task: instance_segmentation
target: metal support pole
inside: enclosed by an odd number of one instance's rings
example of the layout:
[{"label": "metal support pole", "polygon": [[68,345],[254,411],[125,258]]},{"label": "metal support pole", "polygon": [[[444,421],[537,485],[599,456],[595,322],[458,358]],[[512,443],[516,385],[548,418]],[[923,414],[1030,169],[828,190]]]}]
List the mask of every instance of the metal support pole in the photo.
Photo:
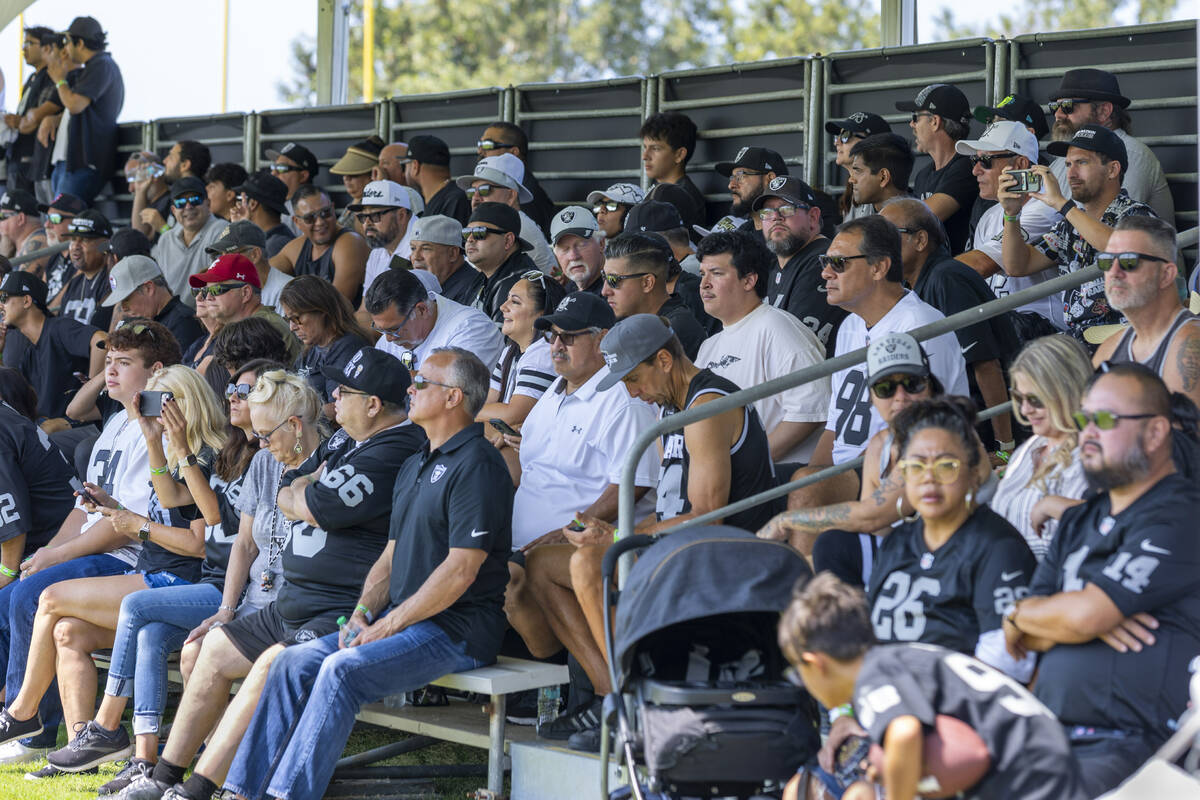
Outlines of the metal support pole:
[{"label": "metal support pole", "polygon": [[916,44],[918,40],[917,23],[917,0],[882,0],[881,15],[881,42],[884,47],[892,47],[912,45]]},{"label": "metal support pole", "polygon": [[341,105],[346,103],[348,60],[347,4],[342,0],[317,0],[318,21],[317,42],[317,105]]},{"label": "metal support pole", "polygon": [[506,718],[506,696],[502,694],[491,695],[491,703],[489,723],[489,754],[487,772],[488,778],[487,789],[498,796],[502,793],[505,768],[505,760],[504,745]]}]

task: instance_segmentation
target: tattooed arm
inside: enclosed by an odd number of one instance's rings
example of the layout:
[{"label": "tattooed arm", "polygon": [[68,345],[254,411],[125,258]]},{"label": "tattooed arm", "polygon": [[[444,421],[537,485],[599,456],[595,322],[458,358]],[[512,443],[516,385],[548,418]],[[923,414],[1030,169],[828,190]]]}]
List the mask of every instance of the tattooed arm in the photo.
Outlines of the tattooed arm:
[{"label": "tattooed arm", "polygon": [[1164,362],[1162,377],[1169,390],[1181,392],[1200,405],[1200,321],[1188,323],[1172,341],[1171,350]]}]

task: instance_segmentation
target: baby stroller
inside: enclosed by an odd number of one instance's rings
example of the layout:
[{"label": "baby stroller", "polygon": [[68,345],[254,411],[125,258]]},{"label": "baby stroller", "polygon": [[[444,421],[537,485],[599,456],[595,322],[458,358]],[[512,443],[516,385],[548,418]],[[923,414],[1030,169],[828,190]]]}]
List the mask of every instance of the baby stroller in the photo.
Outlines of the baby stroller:
[{"label": "baby stroller", "polygon": [[[613,691],[604,701],[601,763],[607,763],[609,726],[615,721],[617,747],[628,769],[630,785],[617,790],[611,797],[744,797],[761,794],[765,784],[779,788],[820,747],[816,701],[782,677],[787,664],[777,644],[777,624],[798,579],[812,574],[802,555],[784,543],[762,540],[742,530],[720,525],[685,530],[657,540],[648,536],[632,536],[619,541],[606,553],[602,567],[604,585],[610,588],[620,555],[644,547],[621,592],[613,591],[604,610],[606,649]],[[602,770],[602,795],[608,798],[607,770]],[[643,787],[637,766],[644,761],[647,780]]]}]

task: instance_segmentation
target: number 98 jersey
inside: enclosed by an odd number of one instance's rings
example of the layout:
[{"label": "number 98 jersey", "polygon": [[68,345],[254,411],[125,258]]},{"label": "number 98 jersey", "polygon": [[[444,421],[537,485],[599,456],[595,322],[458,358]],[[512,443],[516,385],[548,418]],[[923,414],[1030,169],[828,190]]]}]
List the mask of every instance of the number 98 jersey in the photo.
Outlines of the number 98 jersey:
[{"label": "number 98 jersey", "polygon": [[283,479],[286,487],[297,477],[311,473],[325,461],[322,478],[303,490],[310,514],[320,526],[316,527],[302,520],[292,521],[289,540],[281,559],[285,582],[277,598],[277,608],[286,624],[295,628],[324,613],[349,611],[357,602],[366,575],[387,543],[393,488],[398,470],[405,460],[425,444],[424,431],[409,421],[376,434],[360,445],[339,430],[302,465]]},{"label": "number 98 jersey", "polygon": [[974,654],[980,634],[1001,628],[1003,616],[1015,601],[1027,595],[1037,562],[1021,535],[1005,520],[987,506],[979,506],[946,543],[931,553],[925,544],[923,520],[900,525],[884,538],[872,573],[868,598],[875,635],[880,642],[922,642]]}]

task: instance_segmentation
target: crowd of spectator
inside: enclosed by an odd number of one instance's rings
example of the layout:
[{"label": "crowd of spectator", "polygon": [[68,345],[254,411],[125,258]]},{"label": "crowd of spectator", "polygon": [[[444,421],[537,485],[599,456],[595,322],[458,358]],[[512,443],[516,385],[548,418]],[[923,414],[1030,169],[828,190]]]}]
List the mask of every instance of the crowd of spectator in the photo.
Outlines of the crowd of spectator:
[{"label": "crowd of spectator", "polygon": [[[1131,117],[1115,76],[1097,69],[1067,70],[1048,108],[1019,95],[974,110],[958,87],[936,83],[899,102],[926,163],[870,108],[827,123],[847,185],[839,203],[791,173],[781,153],[751,142],[715,167],[733,197],[728,216],[715,214],[688,174],[698,128],[684,113],[656,113],[639,130],[646,183],[595,187],[583,205],[556,205],[532,174],[525,131],[502,121],[482,130],[472,173],[452,175],[448,145],[433,134],[355,142],[329,167],[351,198],[341,210],[318,181],[323,165],[301,142],[266,151],[263,169],[214,162],[206,145],[188,139],[126,160],[133,215],[120,227],[94,207],[114,163],[123,84],[97,20],[80,16],[65,33],[26,28],[25,59],[36,69],[7,125],[16,129],[0,211],[0,244],[19,257],[65,242],[65,251],[23,261],[0,282],[0,656],[6,665],[0,763],[47,761],[29,776],[40,779],[129,759],[101,794],[205,800],[222,787],[244,797],[321,797],[360,705],[493,661],[499,651],[569,660],[574,673],[564,709],[538,733],[580,749],[599,750],[601,697],[608,692],[600,563],[616,532],[618,483],[628,449],[656,421],[867,347],[865,362],[667,432],[636,464],[637,533],[654,533],[862,455],[863,465],[723,518],[725,524],[791,543],[824,572],[784,618],[780,640],[817,698],[838,713],[821,761],[849,735],[890,736],[854,676],[885,671],[875,644],[919,642],[977,658],[1014,686],[1039,678],[1025,705],[1053,718],[1063,798],[1114,787],[1153,751],[1185,708],[1188,664],[1200,653],[1200,549],[1185,520],[1197,475],[1200,326],[1179,295],[1184,277],[1162,170],[1148,149],[1127,133]],[[919,343],[908,331],[1093,264],[1103,277]],[[165,737],[167,654],[179,648],[188,684]],[[91,651],[110,646],[114,656],[98,709]],[[854,635],[835,648],[824,603],[836,605]],[[1012,401],[1012,409],[979,423],[975,411]],[[132,698],[133,740],[120,722]],[[65,721],[70,744],[52,749]]]}]

